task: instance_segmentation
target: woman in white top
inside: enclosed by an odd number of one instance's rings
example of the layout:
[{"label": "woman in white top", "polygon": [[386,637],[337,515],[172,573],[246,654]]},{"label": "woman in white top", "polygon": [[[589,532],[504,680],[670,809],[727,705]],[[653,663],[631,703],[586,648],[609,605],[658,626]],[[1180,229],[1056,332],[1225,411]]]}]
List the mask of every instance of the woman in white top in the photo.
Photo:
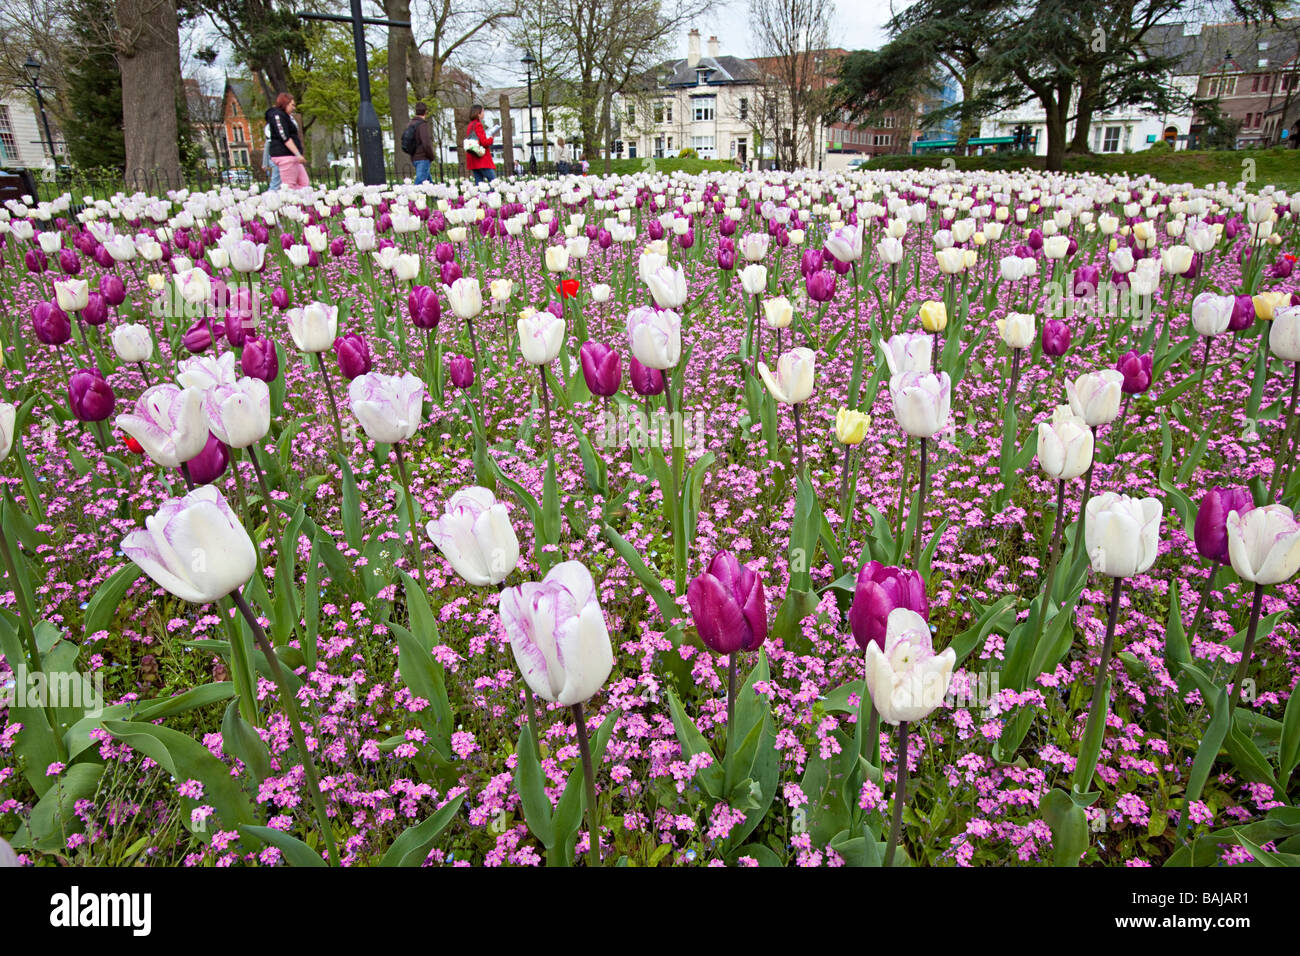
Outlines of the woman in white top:
[{"label": "woman in white top", "polygon": [[566,175],[570,173],[573,159],[571,147],[566,144],[564,138],[557,138],[555,149],[556,163],[556,170],[558,175]]}]

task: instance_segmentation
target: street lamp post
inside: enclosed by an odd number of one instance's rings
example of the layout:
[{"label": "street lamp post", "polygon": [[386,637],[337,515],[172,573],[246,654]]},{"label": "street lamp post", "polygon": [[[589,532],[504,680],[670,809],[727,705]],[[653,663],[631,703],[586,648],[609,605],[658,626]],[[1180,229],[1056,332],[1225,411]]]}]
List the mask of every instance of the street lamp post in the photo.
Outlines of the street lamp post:
[{"label": "street lamp post", "polygon": [[529,123],[529,133],[530,175],[537,175],[537,165],[535,155],[535,134],[533,110],[533,100],[531,82],[532,69],[536,62],[531,53],[527,51],[521,62],[525,65],[527,76],[527,88]]},{"label": "street lamp post", "polygon": [[57,165],[57,160],[55,155],[54,142],[50,129],[39,82],[39,75],[43,65],[30,53],[24,65],[24,69],[30,81],[37,100],[38,108],[41,116],[51,161]]}]

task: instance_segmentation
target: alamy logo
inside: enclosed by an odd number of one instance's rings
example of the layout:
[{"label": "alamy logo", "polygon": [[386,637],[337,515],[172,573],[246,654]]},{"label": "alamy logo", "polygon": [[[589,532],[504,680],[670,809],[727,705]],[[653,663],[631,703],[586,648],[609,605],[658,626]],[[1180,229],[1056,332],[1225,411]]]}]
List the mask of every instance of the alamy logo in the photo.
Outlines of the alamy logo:
[{"label": "alamy logo", "polygon": [[14,673],[0,684],[0,706],[11,708],[38,708],[51,707],[81,709],[87,716],[96,717],[104,712],[104,674],[97,671],[89,676],[76,671],[29,672],[22,664]]},{"label": "alamy logo", "polygon": [[58,893],[51,897],[50,925],[57,928],[100,927],[130,927],[136,937],[148,936],[151,931],[151,893],[123,893],[93,892],[81,893],[78,886],[73,885],[68,893]]}]

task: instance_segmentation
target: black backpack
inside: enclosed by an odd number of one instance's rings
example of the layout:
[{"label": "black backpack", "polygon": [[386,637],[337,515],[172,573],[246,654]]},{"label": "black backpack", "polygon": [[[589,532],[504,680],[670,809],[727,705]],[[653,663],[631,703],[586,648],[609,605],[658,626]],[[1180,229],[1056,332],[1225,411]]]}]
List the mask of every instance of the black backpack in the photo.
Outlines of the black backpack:
[{"label": "black backpack", "polygon": [[402,135],[400,144],[403,152],[409,155],[413,155],[418,148],[417,125],[418,121],[413,120],[404,131]]}]

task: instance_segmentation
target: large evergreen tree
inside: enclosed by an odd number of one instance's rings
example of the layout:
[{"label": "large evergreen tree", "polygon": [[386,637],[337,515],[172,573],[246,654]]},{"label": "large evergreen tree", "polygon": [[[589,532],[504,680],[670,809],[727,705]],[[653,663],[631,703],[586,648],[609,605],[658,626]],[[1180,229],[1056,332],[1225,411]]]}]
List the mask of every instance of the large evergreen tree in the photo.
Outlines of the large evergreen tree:
[{"label": "large evergreen tree", "polygon": [[73,165],[81,169],[106,168],[121,171],[125,165],[125,147],[122,124],[122,91],[121,78],[107,28],[114,21],[112,0],[77,0],[70,6],[76,44],[68,72],[67,94],[70,101],[69,120],[63,124],[63,133]]}]

